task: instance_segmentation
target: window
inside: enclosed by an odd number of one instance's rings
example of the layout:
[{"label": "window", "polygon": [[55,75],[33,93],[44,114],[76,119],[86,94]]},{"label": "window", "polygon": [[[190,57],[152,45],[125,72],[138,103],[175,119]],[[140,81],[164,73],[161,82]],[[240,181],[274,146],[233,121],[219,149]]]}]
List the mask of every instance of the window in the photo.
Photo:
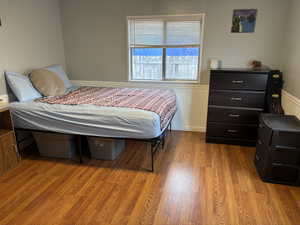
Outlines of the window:
[{"label": "window", "polygon": [[138,81],[199,81],[199,76],[202,48],[203,15],[177,16],[132,17],[128,17],[128,38],[129,60],[129,80]]}]

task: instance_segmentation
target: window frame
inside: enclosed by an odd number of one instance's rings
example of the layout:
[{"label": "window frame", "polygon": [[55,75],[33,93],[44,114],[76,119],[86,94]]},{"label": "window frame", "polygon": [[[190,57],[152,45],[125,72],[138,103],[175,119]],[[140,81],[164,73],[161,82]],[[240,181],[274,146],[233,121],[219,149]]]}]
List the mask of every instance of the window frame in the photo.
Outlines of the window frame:
[{"label": "window frame", "polygon": [[[198,14],[190,14],[170,15],[166,15],[144,16],[127,16],[127,21],[126,19],[127,25],[127,54],[128,58],[127,63],[127,69],[128,81],[133,82],[139,82],[162,83],[190,83],[194,84],[196,83],[200,83],[202,67],[203,51],[204,34],[205,18],[205,13],[200,13]],[[170,46],[166,45],[158,46],[144,46],[132,47],[130,41],[130,21],[135,19],[148,20],[163,19],[165,22],[170,21],[184,21],[185,18],[193,18],[191,17],[199,18],[201,26],[200,29],[200,45],[184,45]],[[166,49],[169,48],[181,48],[188,47],[199,48],[197,79],[193,80],[185,79],[166,79]],[[132,75],[132,48],[160,48],[163,50],[162,63],[162,80],[153,80],[149,79],[149,80],[145,79],[141,80],[137,79],[133,79]]]}]

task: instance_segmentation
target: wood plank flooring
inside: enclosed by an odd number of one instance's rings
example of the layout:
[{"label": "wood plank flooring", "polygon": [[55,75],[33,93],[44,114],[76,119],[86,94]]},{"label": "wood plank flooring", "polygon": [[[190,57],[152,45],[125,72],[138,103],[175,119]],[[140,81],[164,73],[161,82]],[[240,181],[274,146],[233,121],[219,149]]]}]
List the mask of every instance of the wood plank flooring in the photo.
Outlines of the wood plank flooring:
[{"label": "wood plank flooring", "polygon": [[136,142],[128,142],[126,149],[118,160],[111,162],[88,160],[82,165],[62,160],[50,160],[37,157],[24,159],[19,167],[0,177],[0,224],[19,225],[103,225],[153,225],[291,225],[300,225],[300,188],[266,183],[262,182],[257,175],[253,162],[255,148],[212,144],[206,144],[203,134],[188,132],[173,132],[168,138],[164,151],[160,150],[156,158],[156,173],[150,173],[143,169],[149,167],[149,153],[145,144]]}]

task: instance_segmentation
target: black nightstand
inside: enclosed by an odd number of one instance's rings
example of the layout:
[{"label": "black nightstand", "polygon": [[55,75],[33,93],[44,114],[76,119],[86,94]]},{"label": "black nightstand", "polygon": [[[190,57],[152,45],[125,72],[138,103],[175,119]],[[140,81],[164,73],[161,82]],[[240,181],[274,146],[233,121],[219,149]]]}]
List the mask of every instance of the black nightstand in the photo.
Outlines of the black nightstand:
[{"label": "black nightstand", "polygon": [[262,114],[260,118],[257,147],[255,162],[257,170],[260,176],[264,181],[268,182],[286,184],[300,186],[300,121],[294,116],[286,116],[274,114]]}]

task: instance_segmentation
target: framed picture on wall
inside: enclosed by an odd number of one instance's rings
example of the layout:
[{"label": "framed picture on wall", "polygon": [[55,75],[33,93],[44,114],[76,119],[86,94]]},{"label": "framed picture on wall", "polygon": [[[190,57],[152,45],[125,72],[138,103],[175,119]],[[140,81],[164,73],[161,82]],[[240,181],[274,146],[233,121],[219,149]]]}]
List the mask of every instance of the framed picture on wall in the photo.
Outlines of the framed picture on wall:
[{"label": "framed picture on wall", "polygon": [[231,32],[234,33],[251,33],[255,32],[256,19],[257,15],[257,9],[236,9],[238,10],[234,10],[233,15],[232,27]]}]

